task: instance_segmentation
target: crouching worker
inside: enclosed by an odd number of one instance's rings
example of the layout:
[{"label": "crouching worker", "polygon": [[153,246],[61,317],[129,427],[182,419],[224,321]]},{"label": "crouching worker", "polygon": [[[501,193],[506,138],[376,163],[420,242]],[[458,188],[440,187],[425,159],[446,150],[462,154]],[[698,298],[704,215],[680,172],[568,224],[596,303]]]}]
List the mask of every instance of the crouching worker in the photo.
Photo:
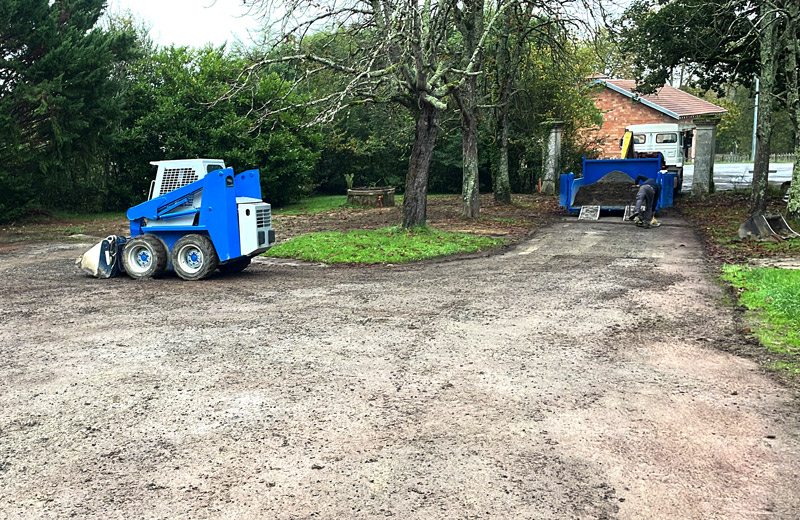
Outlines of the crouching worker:
[{"label": "crouching worker", "polygon": [[642,175],[638,175],[635,180],[635,186],[639,186],[633,213],[628,219],[636,221],[636,225],[648,229],[652,226],[656,226],[661,225],[655,219],[655,206],[660,196],[661,186],[653,179]]}]

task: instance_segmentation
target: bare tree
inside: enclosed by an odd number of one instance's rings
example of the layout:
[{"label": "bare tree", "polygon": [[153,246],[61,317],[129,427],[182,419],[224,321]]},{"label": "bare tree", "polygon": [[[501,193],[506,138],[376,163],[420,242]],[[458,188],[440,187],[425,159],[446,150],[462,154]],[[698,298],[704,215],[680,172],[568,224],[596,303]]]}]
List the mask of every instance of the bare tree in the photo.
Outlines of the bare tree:
[{"label": "bare tree", "polygon": [[[472,51],[465,54],[458,54],[452,41],[459,20],[465,20],[461,4],[452,0],[331,0],[320,2],[308,2],[301,0],[243,0],[266,21],[275,21],[266,30],[266,51],[241,76],[231,92],[251,88],[251,77],[277,66],[295,65],[290,91],[301,89],[317,75],[335,73],[337,84],[327,95],[309,100],[306,104],[317,111],[313,124],[331,121],[340,111],[357,103],[395,102],[409,108],[415,120],[415,135],[407,172],[402,225],[407,228],[425,225],[429,169],[438,132],[441,112],[447,108],[447,97],[474,81],[482,55],[480,51],[498,13],[484,23],[482,10],[474,43],[463,47]],[[265,122],[271,116],[290,107],[276,100],[269,105],[253,107]],[[469,16],[475,21],[479,15],[470,11]],[[337,45],[343,38],[348,42],[344,45]]]},{"label": "bare tree", "polygon": [[497,37],[494,42],[493,103],[495,122],[495,141],[498,154],[498,165],[493,177],[493,188],[495,201],[511,204],[511,191],[509,173],[509,114],[512,107],[512,100],[517,90],[517,83],[526,68],[525,62],[532,57],[531,46],[538,44],[553,49],[556,55],[561,47],[560,37],[566,30],[570,17],[556,15],[556,11],[549,11],[559,4],[553,3],[540,6],[531,2],[511,4],[500,19]]},{"label": "bare tree", "polygon": [[[487,94],[479,92],[478,77],[482,70],[488,45],[481,40],[488,35],[492,35],[496,95],[493,104],[496,120],[496,137],[499,159],[493,182],[496,201],[511,203],[510,184],[508,166],[508,116],[512,94],[524,60],[531,58],[530,47],[534,41],[553,50],[553,55],[561,55],[564,34],[571,28],[586,35],[594,32],[605,13],[604,2],[564,0],[496,0],[464,0],[456,11],[463,49],[460,55],[470,63],[470,73],[462,83],[462,87],[453,93],[460,110],[462,127],[463,173],[462,196],[463,212],[466,217],[477,217],[480,209],[478,169],[478,140],[479,100]],[[487,31],[484,22],[487,12],[493,13],[492,22],[497,27],[493,33]]]},{"label": "bare tree", "polygon": [[[461,113],[463,174],[462,183],[462,206],[464,216],[468,218],[478,217],[480,209],[478,162],[478,121],[479,117],[478,102],[478,75],[482,67],[485,41],[484,18],[484,0],[464,0],[463,3],[454,3],[454,11],[463,42],[462,58],[465,75],[460,88],[454,91],[454,96]],[[505,8],[505,4],[501,4],[500,11]]]}]

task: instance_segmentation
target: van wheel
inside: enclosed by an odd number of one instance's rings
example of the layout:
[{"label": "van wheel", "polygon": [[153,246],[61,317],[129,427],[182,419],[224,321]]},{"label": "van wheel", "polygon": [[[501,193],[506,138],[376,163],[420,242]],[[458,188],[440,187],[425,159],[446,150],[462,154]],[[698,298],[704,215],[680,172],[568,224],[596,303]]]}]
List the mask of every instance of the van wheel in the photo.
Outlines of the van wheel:
[{"label": "van wheel", "polygon": [[679,195],[682,193],[683,177],[683,167],[676,172],[677,173],[676,178],[676,184],[678,184],[674,187],[673,194],[675,195]]}]

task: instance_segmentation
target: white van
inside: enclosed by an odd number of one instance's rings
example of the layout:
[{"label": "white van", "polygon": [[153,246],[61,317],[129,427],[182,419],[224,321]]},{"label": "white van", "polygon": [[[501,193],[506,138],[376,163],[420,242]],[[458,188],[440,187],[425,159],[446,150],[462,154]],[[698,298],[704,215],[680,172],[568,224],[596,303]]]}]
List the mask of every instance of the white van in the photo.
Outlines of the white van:
[{"label": "white van", "polygon": [[680,192],[683,181],[683,173],[684,163],[692,143],[693,127],[682,126],[678,124],[643,124],[626,126],[626,131],[631,131],[633,135],[634,149],[635,153],[651,153],[660,152],[664,158],[667,170],[676,173],[675,193]]}]

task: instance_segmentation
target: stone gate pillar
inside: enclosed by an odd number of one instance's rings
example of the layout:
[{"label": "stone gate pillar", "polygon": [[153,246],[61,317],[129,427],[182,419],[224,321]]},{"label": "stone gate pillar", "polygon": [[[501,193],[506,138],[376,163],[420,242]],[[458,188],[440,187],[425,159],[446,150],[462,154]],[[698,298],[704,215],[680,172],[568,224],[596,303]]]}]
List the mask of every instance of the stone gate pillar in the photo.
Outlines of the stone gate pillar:
[{"label": "stone gate pillar", "polygon": [[561,150],[561,140],[563,125],[562,121],[549,122],[550,128],[545,154],[544,167],[544,172],[542,186],[542,193],[548,195],[557,195],[559,187],[560,162]]},{"label": "stone gate pillar", "polygon": [[696,196],[708,194],[713,186],[713,173],[715,157],[715,149],[716,131],[718,120],[714,119],[694,120],[696,126],[694,146],[695,150],[694,169],[691,193]]}]

